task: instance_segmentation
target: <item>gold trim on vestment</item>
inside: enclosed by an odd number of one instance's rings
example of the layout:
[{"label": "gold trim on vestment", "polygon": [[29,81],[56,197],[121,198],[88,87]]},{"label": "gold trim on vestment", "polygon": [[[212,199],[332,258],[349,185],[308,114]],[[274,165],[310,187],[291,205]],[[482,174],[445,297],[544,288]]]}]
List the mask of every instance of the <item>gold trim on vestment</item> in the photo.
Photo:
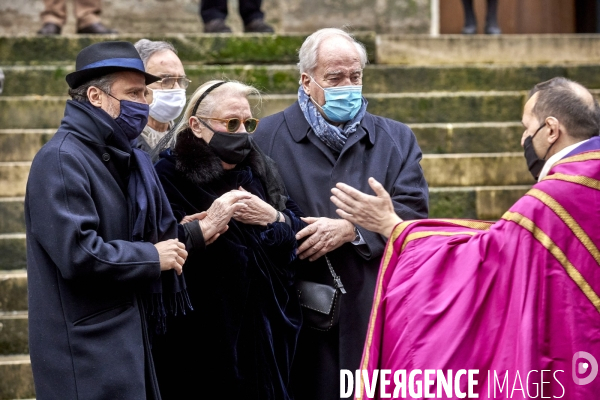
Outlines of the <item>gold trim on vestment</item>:
[{"label": "gold trim on vestment", "polygon": [[578,162],[592,160],[600,160],[600,151],[590,151],[592,152],[587,152],[575,155],[570,157],[564,158],[561,160],[555,163],[552,167],[553,168],[558,165],[574,162]]},{"label": "gold trim on vestment", "polygon": [[542,181],[549,180],[559,180],[579,184],[593,189],[600,190],[600,181],[586,176],[578,175],[569,175],[561,173],[556,173],[545,177]]},{"label": "gold trim on vestment", "polygon": [[542,202],[554,212],[573,233],[596,261],[599,266],[600,264],[600,252],[591,239],[583,229],[568,212],[565,208],[561,205],[552,197],[546,193],[538,189],[532,188],[526,195],[536,198]]},{"label": "gold trim on vestment", "polygon": [[402,246],[401,250],[402,252],[405,248],[411,241],[427,237],[434,236],[442,236],[465,235],[469,235],[473,236],[481,232],[463,231],[457,232],[423,231],[413,233],[409,234],[405,240]]},{"label": "gold trim on vestment", "polygon": [[[394,243],[409,225],[422,220],[408,220],[396,225],[388,239],[387,245],[385,250],[377,284],[377,292],[373,303],[366,340],[364,358],[362,361],[362,370],[366,370],[369,359],[369,351],[372,341],[374,326],[373,326],[377,316],[382,291],[381,284],[386,270],[393,253],[394,247]],[[360,376],[360,392],[357,397],[356,392],[354,397],[361,399],[364,391],[364,384],[362,374]]]},{"label": "gold trim on vestment", "polygon": [[551,238],[538,227],[537,227],[533,221],[519,213],[508,211],[501,218],[505,220],[517,223],[531,233],[534,237],[539,242],[552,254],[563,267],[568,274],[600,313],[600,298],[577,269],[568,259],[562,250],[553,242]]},{"label": "gold trim on vestment", "polygon": [[[364,356],[362,363],[361,370],[366,370],[368,365],[370,355],[369,355],[372,342],[374,327],[374,323],[378,314],[378,310],[381,299],[382,285],[383,279],[393,253],[394,247],[394,243],[407,227],[413,223],[424,220],[412,220],[405,221],[397,225],[393,230],[389,238],[383,258],[383,262],[379,274],[379,278],[376,286],[377,290],[373,303],[366,340]],[[475,228],[473,229],[487,230],[493,223],[481,221],[461,221],[449,219],[439,219],[439,221],[449,222],[461,226]],[[479,232],[437,232],[417,232],[408,235],[402,247],[402,251],[408,242],[412,240],[418,239],[418,237],[412,237],[423,233],[428,233],[427,237],[434,234],[447,235],[454,235],[465,234],[474,235]],[[358,397],[355,392],[355,398],[361,399],[364,392],[364,384],[362,374],[360,376],[360,391]]]}]

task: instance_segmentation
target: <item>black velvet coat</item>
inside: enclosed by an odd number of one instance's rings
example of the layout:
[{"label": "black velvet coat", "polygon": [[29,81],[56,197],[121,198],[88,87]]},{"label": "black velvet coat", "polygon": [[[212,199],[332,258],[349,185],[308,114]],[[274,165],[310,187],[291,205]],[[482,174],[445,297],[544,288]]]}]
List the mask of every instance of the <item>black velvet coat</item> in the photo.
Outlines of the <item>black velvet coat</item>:
[{"label": "black velvet coat", "polygon": [[[413,132],[404,124],[367,113],[355,133],[350,136],[340,154],[336,155],[315,135],[296,102],[284,111],[262,119],[254,136],[256,142],[265,153],[276,161],[289,194],[307,215],[317,217],[339,218],[335,212],[336,207],[330,200],[331,190],[337,182],[343,182],[372,195],[367,179],[372,176],[381,183],[391,195],[397,214],[404,220],[426,218],[428,213],[428,188],[419,163],[422,155]],[[330,261],[348,291],[341,299],[341,314],[338,329],[322,332],[303,327],[299,340],[297,353],[292,372],[295,400],[326,400],[339,398],[339,368],[354,370],[359,368],[379,265],[386,241],[379,235],[358,227],[366,244],[357,246],[347,243],[329,254]],[[313,262],[303,261],[297,266],[300,278],[332,283],[331,276],[323,258]]]},{"label": "black velvet coat", "polygon": [[[184,267],[188,292],[195,311],[167,320],[167,335],[155,339],[153,349],[161,393],[164,400],[208,398],[210,392],[219,394],[213,398],[228,399],[290,400],[288,392],[290,369],[295,349],[301,318],[298,300],[293,287],[294,271],[289,265],[295,257],[296,242],[294,234],[305,225],[296,215],[301,211],[289,200],[285,211],[289,223],[274,223],[264,227],[243,224],[231,219],[229,229],[213,243],[190,253]],[[207,210],[216,198],[240,186],[265,200],[264,184],[253,171],[252,152],[243,163],[231,171],[220,173],[214,163],[202,162],[208,149],[201,149],[201,154],[191,164],[180,156],[176,158],[170,150],[163,152],[155,167],[177,218]]]}]

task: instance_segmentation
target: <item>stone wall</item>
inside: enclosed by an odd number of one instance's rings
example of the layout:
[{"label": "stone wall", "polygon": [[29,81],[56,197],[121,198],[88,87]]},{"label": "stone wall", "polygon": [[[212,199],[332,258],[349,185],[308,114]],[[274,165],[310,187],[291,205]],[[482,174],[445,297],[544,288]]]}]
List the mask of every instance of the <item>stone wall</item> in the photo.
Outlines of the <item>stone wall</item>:
[{"label": "stone wall", "polygon": [[[263,0],[262,8],[266,15],[267,22],[271,23],[279,33],[310,32],[323,27],[337,27],[348,26],[357,31],[375,31],[379,33],[430,33],[430,0]],[[198,14],[199,0],[103,0],[103,22],[122,33],[202,33],[202,24]],[[43,9],[43,0],[0,0],[0,35],[11,34],[33,34],[40,28],[40,13]],[[228,0],[229,10],[228,23],[236,33],[243,31],[237,0]],[[67,0],[67,23],[63,30],[65,34],[75,33],[75,23],[73,13],[73,0]]]}]

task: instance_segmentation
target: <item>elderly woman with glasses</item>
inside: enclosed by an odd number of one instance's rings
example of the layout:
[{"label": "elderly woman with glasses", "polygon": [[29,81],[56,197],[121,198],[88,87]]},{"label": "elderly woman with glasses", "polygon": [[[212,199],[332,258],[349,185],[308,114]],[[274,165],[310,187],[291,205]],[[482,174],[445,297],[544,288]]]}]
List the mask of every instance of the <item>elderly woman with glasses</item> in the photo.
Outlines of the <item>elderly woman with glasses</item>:
[{"label": "elderly woman with glasses", "polygon": [[307,225],[300,219],[301,211],[287,196],[285,188],[272,160],[255,147],[251,136],[260,120],[252,117],[248,95],[259,95],[255,88],[233,81],[210,81],[198,88],[191,98],[182,119],[170,137],[165,138],[161,147],[172,146],[161,152],[155,167],[177,219],[184,222],[194,216],[201,219],[197,232],[192,232],[193,247],[184,266],[188,293],[194,310],[167,320],[166,335],[154,337],[153,352],[161,393],[164,399],[202,398],[204,391],[217,391],[221,399],[289,399],[289,376],[301,320],[299,302],[293,286],[295,272],[290,265],[296,256],[296,233]]}]

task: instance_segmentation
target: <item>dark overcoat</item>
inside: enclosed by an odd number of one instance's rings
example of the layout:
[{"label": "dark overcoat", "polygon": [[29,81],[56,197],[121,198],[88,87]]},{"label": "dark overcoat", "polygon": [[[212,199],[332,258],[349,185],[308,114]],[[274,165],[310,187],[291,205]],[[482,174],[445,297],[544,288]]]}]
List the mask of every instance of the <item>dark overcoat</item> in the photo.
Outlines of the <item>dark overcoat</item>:
[{"label": "dark overcoat", "polygon": [[126,150],[127,144],[113,132],[112,127],[80,103],[68,101],[61,125],[55,135],[38,153],[33,160],[28,181],[25,202],[29,315],[29,345],[37,399],[69,400],[74,399],[157,399],[156,379],[147,378],[153,376],[152,362],[146,347],[147,336],[136,292],[160,275],[159,255],[154,245],[148,242],[131,242],[132,222],[129,217],[127,195],[130,155]]},{"label": "dark overcoat", "polygon": [[[343,182],[364,192],[374,194],[368,184],[368,178],[373,177],[382,184],[391,196],[397,213],[404,220],[426,218],[428,214],[428,189],[420,164],[422,154],[411,128],[396,121],[366,113],[355,133],[351,134],[340,154],[336,155],[315,135],[296,102],[284,111],[262,119],[254,136],[255,141],[278,165],[289,195],[308,216],[338,218],[335,205],[330,201],[331,190],[337,182]],[[371,308],[377,272],[386,241],[381,235],[357,227],[366,243],[362,245],[345,244],[328,255],[348,293],[342,296],[339,327],[325,333],[303,327],[292,372],[296,400],[311,399],[327,400],[339,397],[339,368],[354,370],[359,367]],[[301,261],[298,278],[331,282],[331,276],[323,258],[313,262]]]}]

